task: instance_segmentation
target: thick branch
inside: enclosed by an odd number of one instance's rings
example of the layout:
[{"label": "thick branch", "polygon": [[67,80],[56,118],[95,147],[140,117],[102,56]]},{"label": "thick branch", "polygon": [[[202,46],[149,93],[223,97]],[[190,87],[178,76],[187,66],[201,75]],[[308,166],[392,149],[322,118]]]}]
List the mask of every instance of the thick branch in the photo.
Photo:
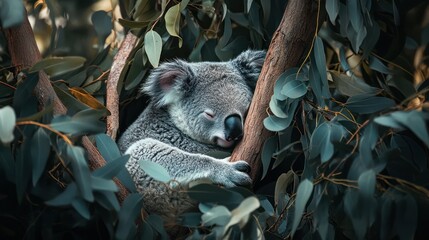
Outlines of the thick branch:
[{"label": "thick branch", "polygon": [[[41,55],[37,47],[33,32],[30,23],[26,17],[20,26],[4,30],[8,45],[8,49],[12,60],[12,64],[16,69],[15,73],[17,73],[23,69],[29,68],[41,59]],[[39,75],[39,81],[35,89],[35,94],[41,106],[44,107],[51,103],[54,105],[54,114],[66,114],[67,109],[58,97],[55,92],[47,75],[41,71]],[[91,141],[86,136],[82,138],[82,143],[88,154],[89,167],[93,170],[105,165],[105,161]],[[115,181],[119,188],[118,198],[122,202],[126,197],[128,193],[124,186],[119,181]]]},{"label": "thick branch", "polygon": [[257,83],[254,95],[244,127],[244,137],[241,143],[235,149],[231,157],[232,161],[243,160],[247,161],[252,167],[251,177],[255,182],[259,177],[260,171],[260,158],[262,147],[266,139],[273,134],[263,127],[263,121],[267,116],[267,111],[272,94],[275,81],[286,69],[300,65],[308,52],[316,30],[317,14],[317,2],[312,0],[289,0],[282,20],[271,41],[263,67]]},{"label": "thick branch", "polygon": [[118,84],[121,73],[124,68],[128,58],[137,42],[138,38],[129,31],[122,43],[120,48],[114,59],[107,82],[106,89],[106,106],[109,111],[112,114],[107,117],[107,133],[112,139],[116,140],[117,133],[119,126],[119,103]]}]

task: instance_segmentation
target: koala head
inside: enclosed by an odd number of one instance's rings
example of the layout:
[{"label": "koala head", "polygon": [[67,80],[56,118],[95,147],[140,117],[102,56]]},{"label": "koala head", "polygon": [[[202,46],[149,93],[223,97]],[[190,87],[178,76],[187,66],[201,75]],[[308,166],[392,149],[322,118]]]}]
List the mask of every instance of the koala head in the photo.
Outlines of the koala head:
[{"label": "koala head", "polygon": [[243,134],[243,121],[252,98],[253,93],[265,56],[265,52],[248,50],[229,62],[210,62],[190,63],[180,60],[164,63],[152,71],[147,81],[143,86],[142,91],[150,96],[154,107],[166,109],[176,127],[190,137],[200,142],[217,145],[224,148],[232,147]]}]

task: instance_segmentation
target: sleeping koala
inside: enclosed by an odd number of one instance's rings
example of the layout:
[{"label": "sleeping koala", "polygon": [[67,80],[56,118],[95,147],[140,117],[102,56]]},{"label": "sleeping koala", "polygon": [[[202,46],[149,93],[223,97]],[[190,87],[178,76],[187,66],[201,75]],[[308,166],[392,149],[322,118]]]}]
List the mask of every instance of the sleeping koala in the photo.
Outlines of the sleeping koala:
[{"label": "sleeping koala", "polygon": [[129,154],[130,158],[126,166],[134,180],[138,190],[143,195],[145,208],[150,212],[159,214],[165,218],[170,217],[174,218],[196,205],[188,197],[185,191],[179,191],[155,180],[150,177],[140,168],[139,163],[141,159],[153,161],[163,166],[174,179],[181,185],[182,189],[191,181],[208,177],[212,182],[228,187],[239,185],[251,185],[251,178],[246,173],[251,169],[245,161],[229,162],[229,158],[223,159],[216,159],[205,154],[212,151],[232,148],[243,135],[243,121],[252,98],[253,90],[260,72],[265,56],[265,52],[248,50],[229,62],[212,62],[190,63],[180,60],[164,63],[152,71],[142,89],[151,98],[151,102],[140,116],[124,133],[118,143],[121,151]]}]

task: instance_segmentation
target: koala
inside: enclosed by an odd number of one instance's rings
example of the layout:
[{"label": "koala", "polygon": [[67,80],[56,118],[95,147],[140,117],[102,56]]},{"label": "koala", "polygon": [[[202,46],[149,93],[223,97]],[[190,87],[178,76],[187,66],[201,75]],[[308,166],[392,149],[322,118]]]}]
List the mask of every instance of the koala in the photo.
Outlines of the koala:
[{"label": "koala", "polygon": [[150,97],[150,103],[133,124],[126,130],[118,141],[118,145],[121,151],[131,156],[126,166],[136,184],[138,190],[143,196],[145,209],[150,212],[158,214],[166,218],[174,218],[196,206],[190,199],[185,191],[154,180],[140,168],[139,161],[143,159],[155,162],[163,166],[181,187],[185,189],[189,182],[200,179],[209,179],[214,183],[229,187],[240,185],[251,185],[251,180],[248,174],[250,167],[245,161],[229,162],[229,158],[219,159],[206,155],[209,152],[230,149],[240,140],[243,134],[243,122],[252,98],[254,88],[260,72],[265,56],[265,51],[247,50],[231,61],[225,62],[209,62],[191,63],[181,60],[176,60],[164,63],[152,71],[141,90]]}]

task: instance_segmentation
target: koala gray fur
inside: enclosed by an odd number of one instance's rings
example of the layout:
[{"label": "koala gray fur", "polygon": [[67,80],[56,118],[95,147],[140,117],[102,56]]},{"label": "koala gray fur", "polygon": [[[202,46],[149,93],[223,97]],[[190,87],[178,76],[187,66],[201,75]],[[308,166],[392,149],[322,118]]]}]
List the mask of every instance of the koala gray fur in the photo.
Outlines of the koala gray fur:
[{"label": "koala gray fur", "polygon": [[187,195],[186,191],[181,191],[154,180],[150,177],[140,168],[139,163],[141,159],[153,161],[163,166],[174,179],[185,189],[190,181],[207,178],[215,183],[228,187],[239,185],[251,185],[251,179],[245,172],[251,168],[245,161],[230,162],[226,159],[216,159],[205,154],[211,151],[232,148],[241,137],[244,118],[251,101],[255,84],[260,72],[265,56],[265,51],[257,51],[247,50],[231,61],[225,62],[210,62],[190,63],[180,60],[164,63],[152,71],[142,89],[151,98],[151,102],[139,117],[124,133],[118,142],[120,150],[131,156],[126,166],[134,180],[138,190],[143,195],[145,208],[150,212],[156,213],[164,217],[175,217],[195,206]]}]

